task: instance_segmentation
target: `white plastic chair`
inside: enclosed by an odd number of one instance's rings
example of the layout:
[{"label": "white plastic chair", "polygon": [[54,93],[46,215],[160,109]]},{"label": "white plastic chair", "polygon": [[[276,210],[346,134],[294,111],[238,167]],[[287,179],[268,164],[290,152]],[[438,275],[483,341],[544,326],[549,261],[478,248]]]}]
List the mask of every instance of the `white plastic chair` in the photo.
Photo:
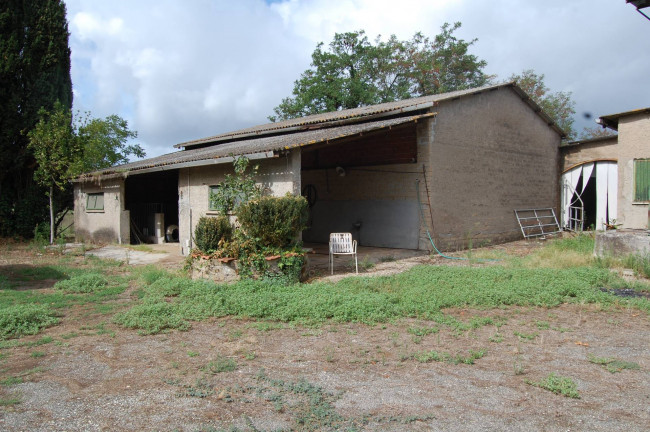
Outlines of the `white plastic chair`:
[{"label": "white plastic chair", "polygon": [[356,275],[358,272],[357,247],[357,241],[352,239],[352,233],[330,233],[329,250],[329,261],[331,272],[333,275],[334,259],[334,255],[354,255]]}]

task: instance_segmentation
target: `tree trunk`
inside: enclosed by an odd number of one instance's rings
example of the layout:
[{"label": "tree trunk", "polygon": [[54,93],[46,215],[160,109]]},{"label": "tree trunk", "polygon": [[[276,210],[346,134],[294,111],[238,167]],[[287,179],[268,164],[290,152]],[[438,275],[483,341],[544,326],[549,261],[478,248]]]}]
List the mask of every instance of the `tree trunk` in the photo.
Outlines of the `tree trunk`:
[{"label": "tree trunk", "polygon": [[53,186],[50,186],[49,195],[49,199],[50,221],[50,244],[54,244],[54,226],[55,224],[54,219],[53,198]]}]

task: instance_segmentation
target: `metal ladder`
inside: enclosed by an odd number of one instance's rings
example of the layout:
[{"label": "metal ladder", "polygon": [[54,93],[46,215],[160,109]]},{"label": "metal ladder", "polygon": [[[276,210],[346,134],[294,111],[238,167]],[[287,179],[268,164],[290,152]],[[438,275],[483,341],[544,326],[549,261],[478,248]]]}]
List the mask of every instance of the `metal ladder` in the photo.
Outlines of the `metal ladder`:
[{"label": "metal ladder", "polygon": [[514,211],[523,235],[527,239],[533,237],[539,237],[544,238],[548,235],[559,233],[561,231],[553,208],[542,208],[538,209],[515,209]]}]

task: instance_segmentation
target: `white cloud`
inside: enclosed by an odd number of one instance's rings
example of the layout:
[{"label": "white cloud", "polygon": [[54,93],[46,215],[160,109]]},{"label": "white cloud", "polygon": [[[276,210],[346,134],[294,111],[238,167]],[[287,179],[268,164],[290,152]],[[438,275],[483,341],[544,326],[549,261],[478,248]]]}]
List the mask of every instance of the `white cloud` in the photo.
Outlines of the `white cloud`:
[{"label": "white cloud", "polygon": [[127,119],[151,156],[172,150],[173,144],[264,122],[281,99],[289,95],[294,82],[309,65],[311,54],[317,42],[329,43],[334,33],[365,29],[369,38],[394,34],[405,40],[419,30],[433,38],[444,22],[462,21],[463,26],[456,35],[467,40],[479,38],[471,51],[488,62],[487,71],[503,78],[529,68],[546,75],[547,83],[553,90],[572,91],[579,110],[601,115],[647,105],[650,93],[645,81],[650,62],[642,35],[650,33],[650,24],[625,3],[606,0],[588,0],[531,2],[516,0],[496,0],[489,2],[462,0],[433,1],[403,0],[398,2],[385,0],[293,0],[268,4],[261,0],[196,0],[185,2],[170,0],[152,0],[99,2],[91,0],[67,0],[71,34],[72,68],[76,107],[102,117],[115,113]]}]

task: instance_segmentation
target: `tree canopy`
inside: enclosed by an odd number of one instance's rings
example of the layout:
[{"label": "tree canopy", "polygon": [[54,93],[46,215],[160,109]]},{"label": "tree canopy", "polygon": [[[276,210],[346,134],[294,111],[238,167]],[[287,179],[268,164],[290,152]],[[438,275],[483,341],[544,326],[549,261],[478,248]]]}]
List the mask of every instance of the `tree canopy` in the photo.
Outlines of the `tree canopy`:
[{"label": "tree canopy", "polygon": [[57,101],[65,108],[70,109],[72,105],[72,85],[70,75],[70,51],[68,45],[68,25],[66,19],[66,7],[62,0],[4,0],[0,6],[0,235],[15,235],[30,236],[36,224],[44,218],[47,204],[43,199],[43,192],[33,179],[34,155],[28,145],[28,132],[33,129],[39,120],[39,109],[51,111]]},{"label": "tree canopy", "polygon": [[573,101],[571,92],[551,92],[544,82],[545,74],[537,74],[533,69],[528,69],[519,74],[514,74],[509,77],[509,81],[516,81],[517,85],[525,91],[552,119],[567,135],[567,139],[573,139],[577,136],[573,127],[575,110],[575,102]]},{"label": "tree canopy", "polygon": [[291,96],[286,98],[274,109],[275,115],[268,117],[272,121],[280,120],[324,112],[339,110],[474,87],[487,84],[492,78],[484,73],[486,62],[469,53],[469,49],[477,40],[466,41],[453,35],[462,25],[458,22],[452,25],[446,23],[441,27],[441,32],[432,39],[417,32],[410,40],[402,41],[393,35],[383,42],[379,35],[372,44],[363,30],[345,33],[336,33],[327,50],[322,42],[318,44],[312,55],[311,67],[305,71],[295,83]]},{"label": "tree canopy", "polygon": [[[40,110],[40,120],[29,133],[29,150],[33,152],[36,164],[34,178],[38,184],[46,188],[49,200],[50,220],[50,242],[53,242],[59,221],[54,217],[71,208],[73,202],[66,198],[71,196],[69,180],[83,173],[127,162],[130,156],[145,157],[145,152],[139,144],[128,144],[129,140],[137,137],[137,132],[129,130],[127,121],[116,115],[109,116],[104,119],[91,118],[89,112],[73,123],[70,110],[57,101],[52,111]],[[55,199],[57,191],[60,199]]]}]

